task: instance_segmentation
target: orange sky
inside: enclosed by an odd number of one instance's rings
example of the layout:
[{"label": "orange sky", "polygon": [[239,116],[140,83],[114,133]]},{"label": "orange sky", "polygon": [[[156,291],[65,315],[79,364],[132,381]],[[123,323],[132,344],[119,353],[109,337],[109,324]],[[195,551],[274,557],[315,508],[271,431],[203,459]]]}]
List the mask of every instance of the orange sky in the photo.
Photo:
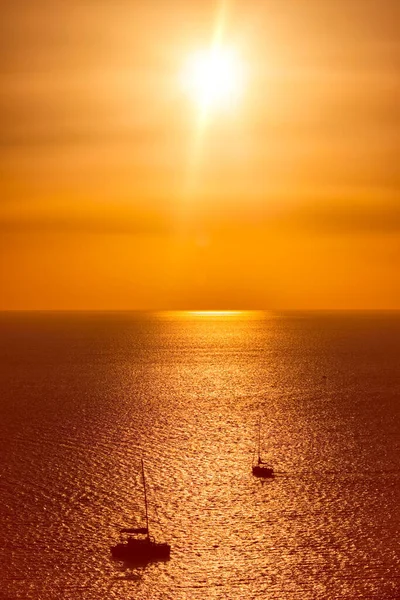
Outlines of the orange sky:
[{"label": "orange sky", "polygon": [[[1,143],[0,148],[0,309],[99,309],[400,308],[400,172],[397,164],[400,150],[400,3],[396,0],[146,0],[79,2],[75,0],[4,0],[0,28]],[[224,13],[222,42],[239,50],[248,72],[241,100],[234,109],[212,113],[200,132],[198,109],[181,87],[181,71],[189,54],[210,46],[223,9]]]}]

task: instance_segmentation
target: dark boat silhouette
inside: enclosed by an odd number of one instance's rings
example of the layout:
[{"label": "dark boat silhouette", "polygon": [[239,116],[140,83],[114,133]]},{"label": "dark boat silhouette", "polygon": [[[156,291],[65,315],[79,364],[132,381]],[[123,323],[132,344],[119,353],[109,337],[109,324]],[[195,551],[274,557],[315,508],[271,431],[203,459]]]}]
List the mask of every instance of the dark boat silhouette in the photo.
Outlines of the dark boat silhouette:
[{"label": "dark boat silhouette", "polygon": [[160,560],[167,560],[170,556],[170,544],[157,542],[149,535],[149,525],[146,486],[144,470],[143,458],[141,462],[144,492],[146,521],[146,527],[132,528],[123,528],[120,534],[131,534],[125,540],[111,547],[111,553],[113,557],[122,560],[138,563],[145,563]]},{"label": "dark boat silhouette", "polygon": [[261,417],[259,421],[258,438],[258,459],[256,463],[252,465],[252,474],[257,477],[264,478],[270,478],[274,477],[274,471],[272,467],[268,465],[269,464],[262,460],[261,455]]}]

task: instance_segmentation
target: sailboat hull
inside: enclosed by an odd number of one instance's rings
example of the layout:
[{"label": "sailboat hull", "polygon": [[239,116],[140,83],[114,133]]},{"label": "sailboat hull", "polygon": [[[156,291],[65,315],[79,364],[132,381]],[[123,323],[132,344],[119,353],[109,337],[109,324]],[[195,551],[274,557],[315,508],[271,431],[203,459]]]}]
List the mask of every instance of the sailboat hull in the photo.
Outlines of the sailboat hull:
[{"label": "sailboat hull", "polygon": [[263,466],[259,465],[256,465],[252,467],[252,472],[254,476],[264,478],[270,478],[274,477],[274,472],[272,467]]},{"label": "sailboat hull", "polygon": [[111,553],[114,558],[134,562],[143,563],[161,560],[167,560],[170,556],[170,545],[166,543],[157,543],[149,539],[142,540],[133,538],[129,538],[126,542],[117,544],[111,548]]}]

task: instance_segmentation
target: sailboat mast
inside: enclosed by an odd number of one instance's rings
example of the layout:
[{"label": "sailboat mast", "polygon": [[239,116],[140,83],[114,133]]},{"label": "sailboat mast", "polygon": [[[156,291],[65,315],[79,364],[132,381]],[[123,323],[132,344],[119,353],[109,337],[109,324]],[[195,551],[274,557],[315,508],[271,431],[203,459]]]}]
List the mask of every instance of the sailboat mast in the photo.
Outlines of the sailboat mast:
[{"label": "sailboat mast", "polygon": [[144,470],[144,462],[142,458],[141,461],[142,473],[144,490],[145,508],[146,521],[147,533],[148,538],[149,536],[149,525],[148,512],[147,499],[146,486]]}]

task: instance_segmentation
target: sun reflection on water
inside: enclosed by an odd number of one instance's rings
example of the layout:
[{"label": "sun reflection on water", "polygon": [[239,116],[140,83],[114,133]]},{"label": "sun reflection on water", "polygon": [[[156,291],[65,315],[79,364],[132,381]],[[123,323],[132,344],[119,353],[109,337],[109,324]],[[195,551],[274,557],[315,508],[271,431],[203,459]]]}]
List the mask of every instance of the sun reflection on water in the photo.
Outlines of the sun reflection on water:
[{"label": "sun reflection on water", "polygon": [[192,316],[211,317],[217,317],[236,316],[241,315],[245,316],[249,311],[233,310],[197,310],[195,311],[187,311],[188,314]]},{"label": "sun reflection on water", "polygon": [[266,317],[270,317],[271,315],[268,311],[256,310],[232,310],[183,310],[161,311],[157,312],[155,316],[160,319],[185,320],[205,320],[209,319],[216,320],[231,319],[246,320],[263,319]]}]

